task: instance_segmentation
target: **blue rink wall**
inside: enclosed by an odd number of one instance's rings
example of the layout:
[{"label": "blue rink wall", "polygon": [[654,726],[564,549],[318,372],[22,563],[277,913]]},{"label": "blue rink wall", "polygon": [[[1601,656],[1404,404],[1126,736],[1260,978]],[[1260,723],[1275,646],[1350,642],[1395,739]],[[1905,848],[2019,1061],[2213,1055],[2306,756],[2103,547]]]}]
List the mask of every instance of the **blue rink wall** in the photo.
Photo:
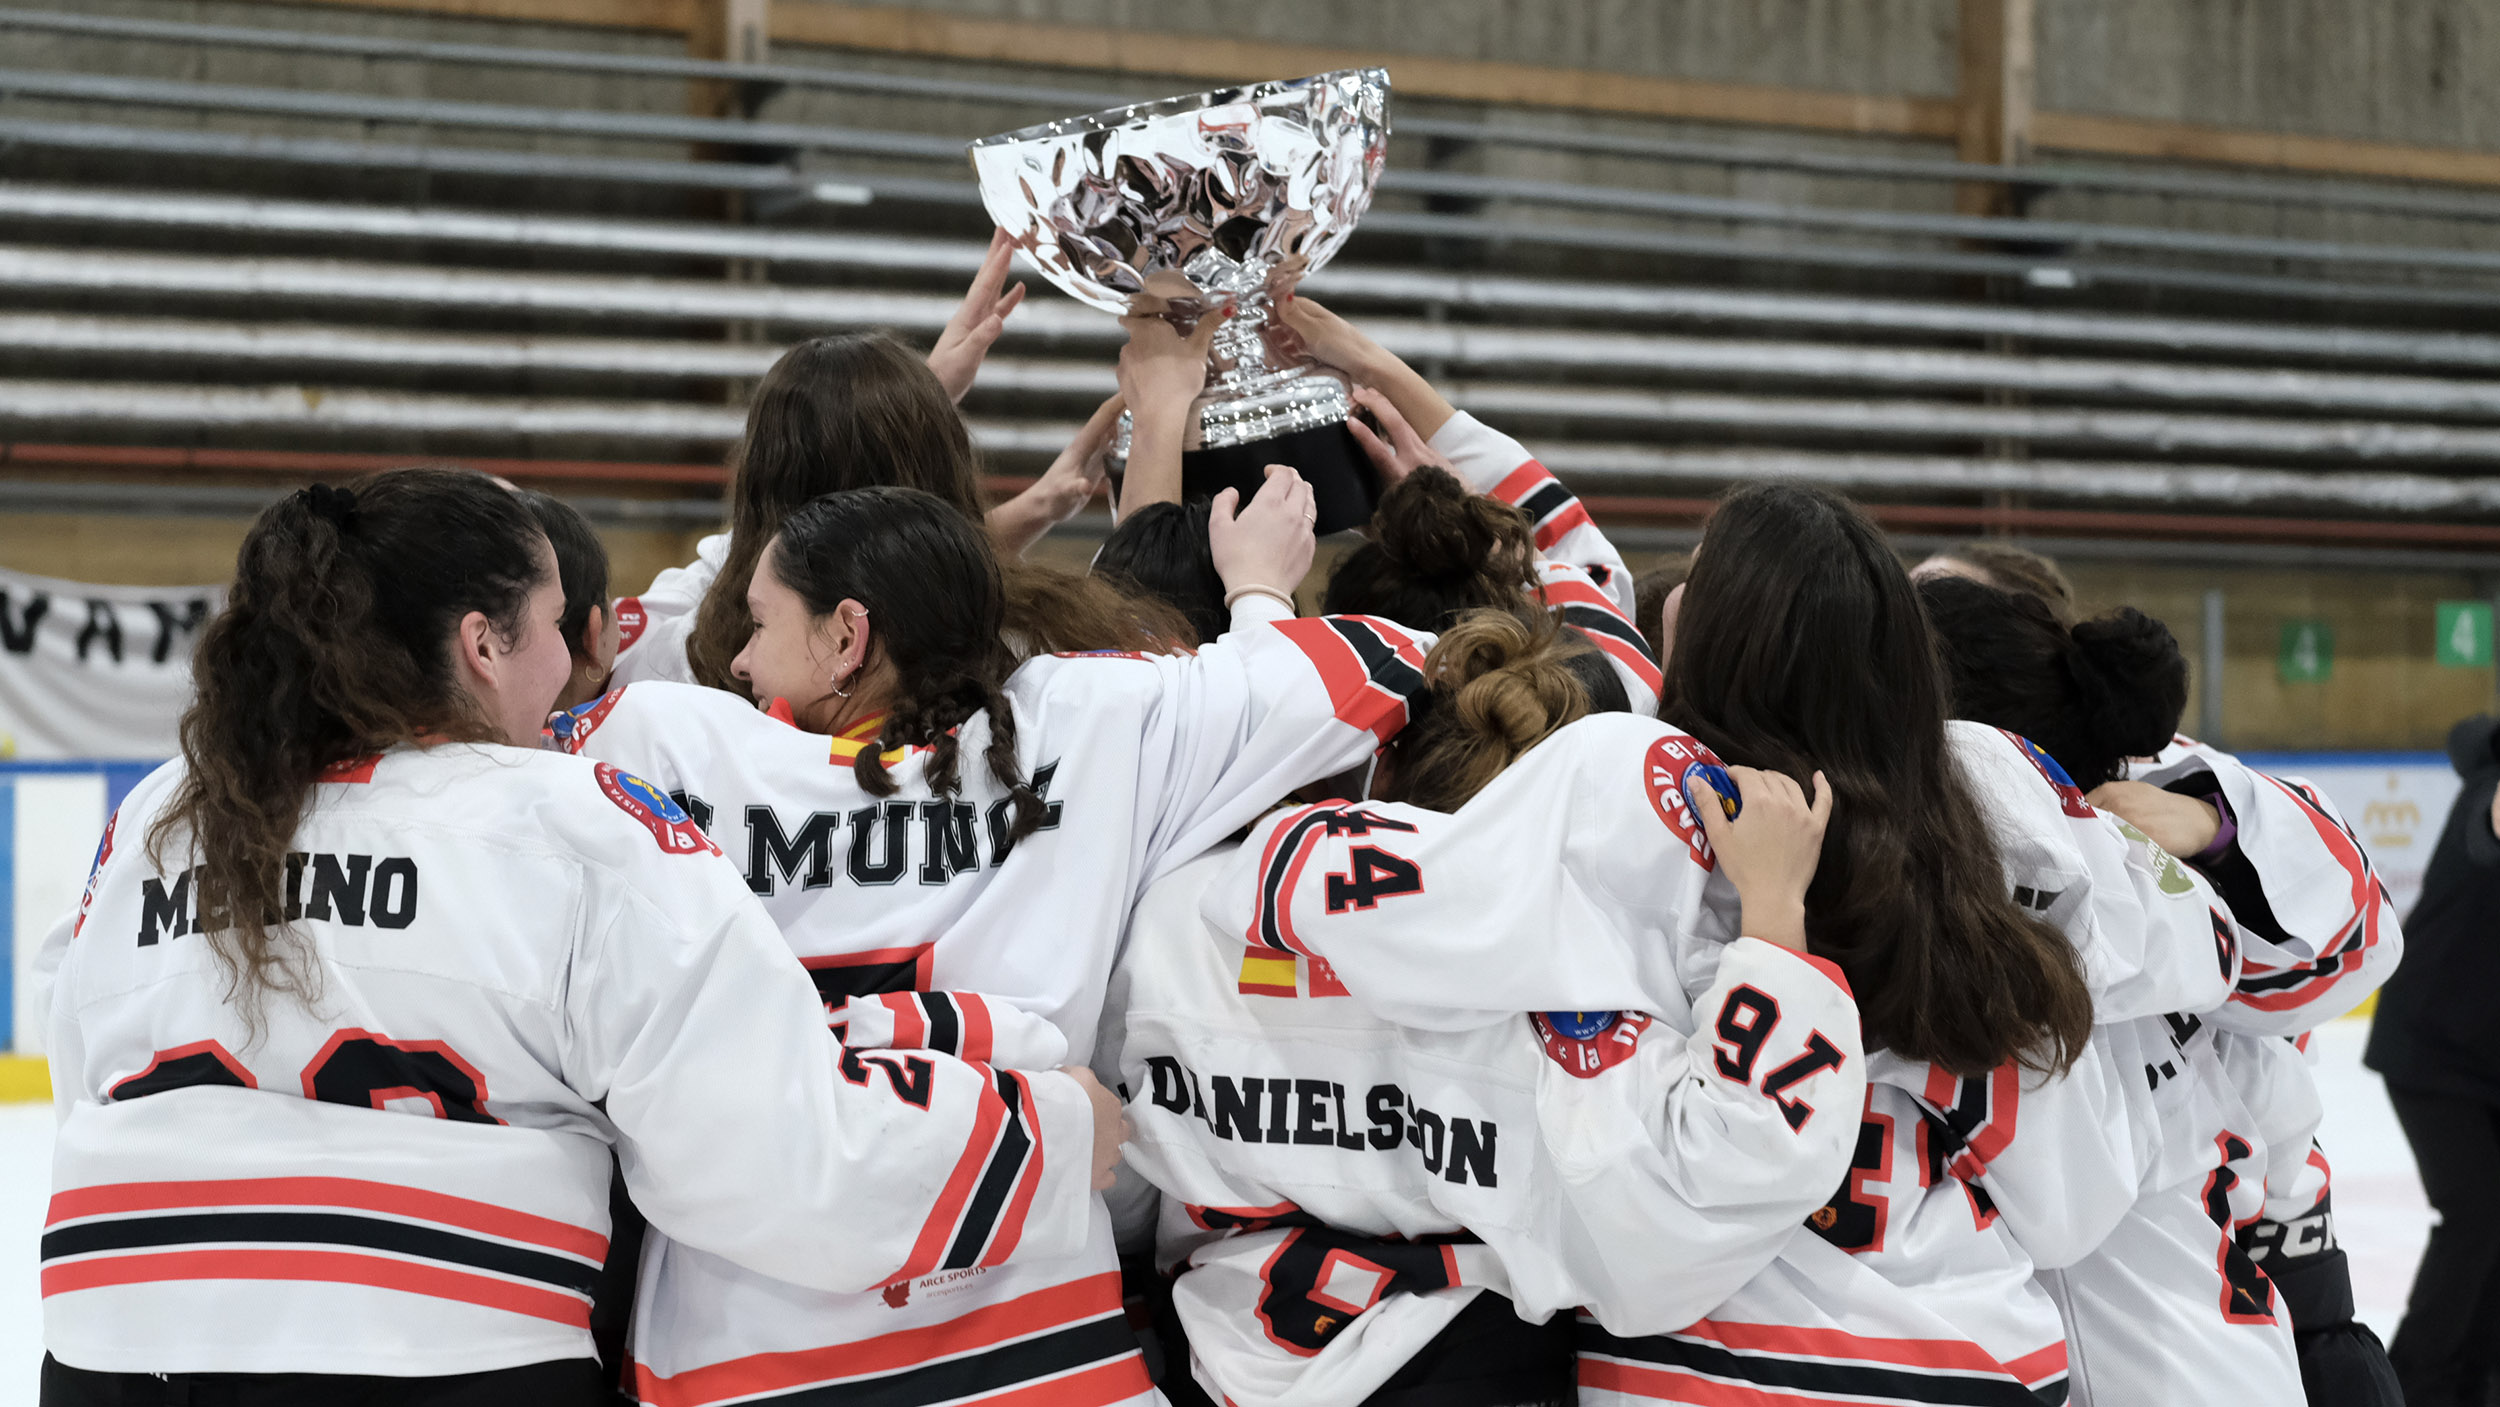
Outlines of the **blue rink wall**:
[{"label": "blue rink wall", "polygon": [[28,969],[47,929],[77,904],[107,818],[128,792],[159,764],[151,761],[0,761],[0,956],[0,1049],[23,1055],[41,1054],[44,1015],[31,1009]]},{"label": "blue rink wall", "polygon": [[[146,761],[66,761],[0,761],[0,956],[0,1049],[25,1056],[41,1054],[44,1017],[30,1008],[27,970],[47,928],[76,905],[107,816],[157,763]],[[2406,909],[2455,790],[2455,776],[2440,753],[2319,753],[2247,754],[2246,761],[2270,772],[2311,777],[2337,801]]]}]

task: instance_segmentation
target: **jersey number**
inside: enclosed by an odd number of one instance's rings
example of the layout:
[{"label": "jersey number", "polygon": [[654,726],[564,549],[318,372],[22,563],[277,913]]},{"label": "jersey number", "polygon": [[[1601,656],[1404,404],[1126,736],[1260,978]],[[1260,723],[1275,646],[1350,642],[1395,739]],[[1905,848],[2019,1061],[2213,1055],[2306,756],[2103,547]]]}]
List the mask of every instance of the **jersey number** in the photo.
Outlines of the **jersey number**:
[{"label": "jersey number", "polygon": [[[298,1077],[304,1098],[380,1111],[405,1102],[422,1102],[431,1116],[464,1122],[501,1124],[483,1108],[489,1092],[477,1069],[440,1041],[397,1041],[367,1030],[350,1028],[334,1033]],[[157,1053],[148,1068],[113,1085],[107,1094],[118,1102],[186,1087],[213,1086],[258,1088],[246,1067],[213,1039]]]},{"label": "jersey number", "polygon": [[[1720,1074],[1740,1084],[1750,1084],[1762,1050],[1780,1020],[1780,1006],[1774,998],[1748,985],[1734,989],[1723,1004],[1715,1028],[1717,1046],[1713,1059]],[[1815,1113],[1814,1107],[1785,1093],[1820,1071],[1841,1068],[1846,1056],[1818,1031],[1809,1033],[1804,1053],[1770,1071],[1762,1080],[1761,1091],[1773,1100],[1792,1130],[1801,1130]]]},{"label": "jersey number", "polygon": [[1390,1292],[1421,1293],[1455,1286],[1459,1281],[1447,1244],[1378,1241],[1319,1226],[1290,1231],[1263,1269],[1264,1288],[1256,1311],[1270,1339],[1300,1357],[1316,1356],[1352,1320]]},{"label": "jersey number", "polygon": [[2216,1139],[2223,1163],[2210,1174],[2204,1192],[2204,1209],[2222,1235],[2216,1264],[2222,1280],[2221,1311],[2226,1322],[2247,1324],[2275,1322],[2272,1282],[2239,1245],[2230,1219],[2229,1198],[2240,1179],[2231,1164],[2251,1156],[2251,1145],[2227,1131]]},{"label": "jersey number", "polygon": [[925,1057],[900,1055],[880,1050],[856,1050],[845,1046],[840,1057],[840,1068],[845,1078],[854,1085],[866,1086],[872,1068],[883,1072],[897,1097],[906,1103],[923,1110],[929,1109],[934,1082],[934,1063]]},{"label": "jersey number", "polygon": [[1423,892],[1425,887],[1418,868],[1412,861],[1373,846],[1355,846],[1349,851],[1350,872],[1326,875],[1325,906],[1330,914],[1373,909],[1381,899]]}]

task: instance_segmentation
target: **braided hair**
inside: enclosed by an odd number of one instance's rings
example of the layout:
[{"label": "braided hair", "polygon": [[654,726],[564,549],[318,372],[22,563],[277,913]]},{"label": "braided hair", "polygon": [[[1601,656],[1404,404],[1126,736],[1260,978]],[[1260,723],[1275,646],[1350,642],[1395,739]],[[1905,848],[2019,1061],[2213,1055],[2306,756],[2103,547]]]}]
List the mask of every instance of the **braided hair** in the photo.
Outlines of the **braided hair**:
[{"label": "braided hair", "polygon": [[821,617],[849,599],[867,607],[873,635],[895,677],[895,695],[875,745],[861,750],[853,765],[859,784],[872,795],[890,796],[898,789],[883,756],[890,749],[917,745],[928,749],[926,775],[933,792],[951,798],[960,791],[959,726],[977,713],[988,715],[991,736],[983,756],[992,776],[1008,793],[1014,816],[1008,840],[1022,841],[1044,820],[1044,805],[1017,763],[1017,720],[1002,691],[1018,660],[1004,641],[1005,593],[999,564],[983,529],[951,503],[916,488],[873,487],[823,494],[785,519],[767,560],[776,577]]}]

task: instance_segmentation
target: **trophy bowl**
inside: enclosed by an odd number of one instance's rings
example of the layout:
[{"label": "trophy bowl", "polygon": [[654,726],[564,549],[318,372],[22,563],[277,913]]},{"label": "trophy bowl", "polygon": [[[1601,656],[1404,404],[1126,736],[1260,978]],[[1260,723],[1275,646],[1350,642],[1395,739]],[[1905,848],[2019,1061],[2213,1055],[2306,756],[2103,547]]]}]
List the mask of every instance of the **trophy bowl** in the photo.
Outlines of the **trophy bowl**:
[{"label": "trophy bowl", "polygon": [[[1273,303],[1337,252],[1370,204],[1387,150],[1389,79],[1384,69],[1352,69],[1152,101],[1049,122],[975,141],[968,149],[987,211],[1043,276],[1080,301],[1120,316],[1157,315],[1186,330],[1208,311],[1231,310],[1210,351],[1208,382],[1198,401],[1194,451],[1214,457],[1279,439],[1309,445],[1334,426],[1328,459],[1352,444],[1342,427],[1352,408],[1344,383],[1310,365],[1273,310]],[[1368,466],[1356,452],[1347,471],[1368,479]],[[1352,521],[1368,517],[1368,492]],[[1125,452],[1125,426],[1114,457]]]}]

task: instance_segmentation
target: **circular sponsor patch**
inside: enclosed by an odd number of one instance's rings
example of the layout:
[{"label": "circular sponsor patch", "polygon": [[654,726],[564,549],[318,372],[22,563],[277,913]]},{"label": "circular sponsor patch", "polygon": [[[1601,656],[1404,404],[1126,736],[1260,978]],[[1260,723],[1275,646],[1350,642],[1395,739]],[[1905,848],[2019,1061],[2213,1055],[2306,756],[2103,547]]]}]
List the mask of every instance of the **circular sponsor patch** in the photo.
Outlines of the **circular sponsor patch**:
[{"label": "circular sponsor patch", "polygon": [[1652,1018],[1638,1012],[1604,1012],[1564,1011],[1531,1014],[1531,1022],[1547,1055],[1575,1078],[1591,1078],[1636,1052],[1639,1035],[1650,1023]]},{"label": "circular sponsor patch", "polygon": [[618,649],[620,653],[634,644],[648,626],[648,615],[638,597],[627,597],[616,601],[615,612],[619,632]]},{"label": "circular sponsor patch", "polygon": [[1715,862],[1707,840],[1682,784],[1686,771],[1697,764],[1718,765],[1717,757],[1698,741],[1679,733],[1654,740],[1644,758],[1643,777],[1649,801],[1660,820],[1684,842],[1693,861],[1708,870]]},{"label": "circular sponsor patch", "polygon": [[1613,1011],[1591,1012],[1566,1012],[1543,1012],[1547,1025],[1558,1034],[1574,1040],[1586,1040],[1594,1038],[1616,1023],[1619,1014]]},{"label": "circular sponsor patch", "polygon": [[1741,814],[1741,793],[1724,768],[1710,762],[1697,762],[1687,767],[1679,779],[1679,786],[1688,804],[1698,813],[1701,803],[1694,797],[1693,784],[1697,779],[1705,783],[1714,794],[1724,819],[1733,821]]}]

